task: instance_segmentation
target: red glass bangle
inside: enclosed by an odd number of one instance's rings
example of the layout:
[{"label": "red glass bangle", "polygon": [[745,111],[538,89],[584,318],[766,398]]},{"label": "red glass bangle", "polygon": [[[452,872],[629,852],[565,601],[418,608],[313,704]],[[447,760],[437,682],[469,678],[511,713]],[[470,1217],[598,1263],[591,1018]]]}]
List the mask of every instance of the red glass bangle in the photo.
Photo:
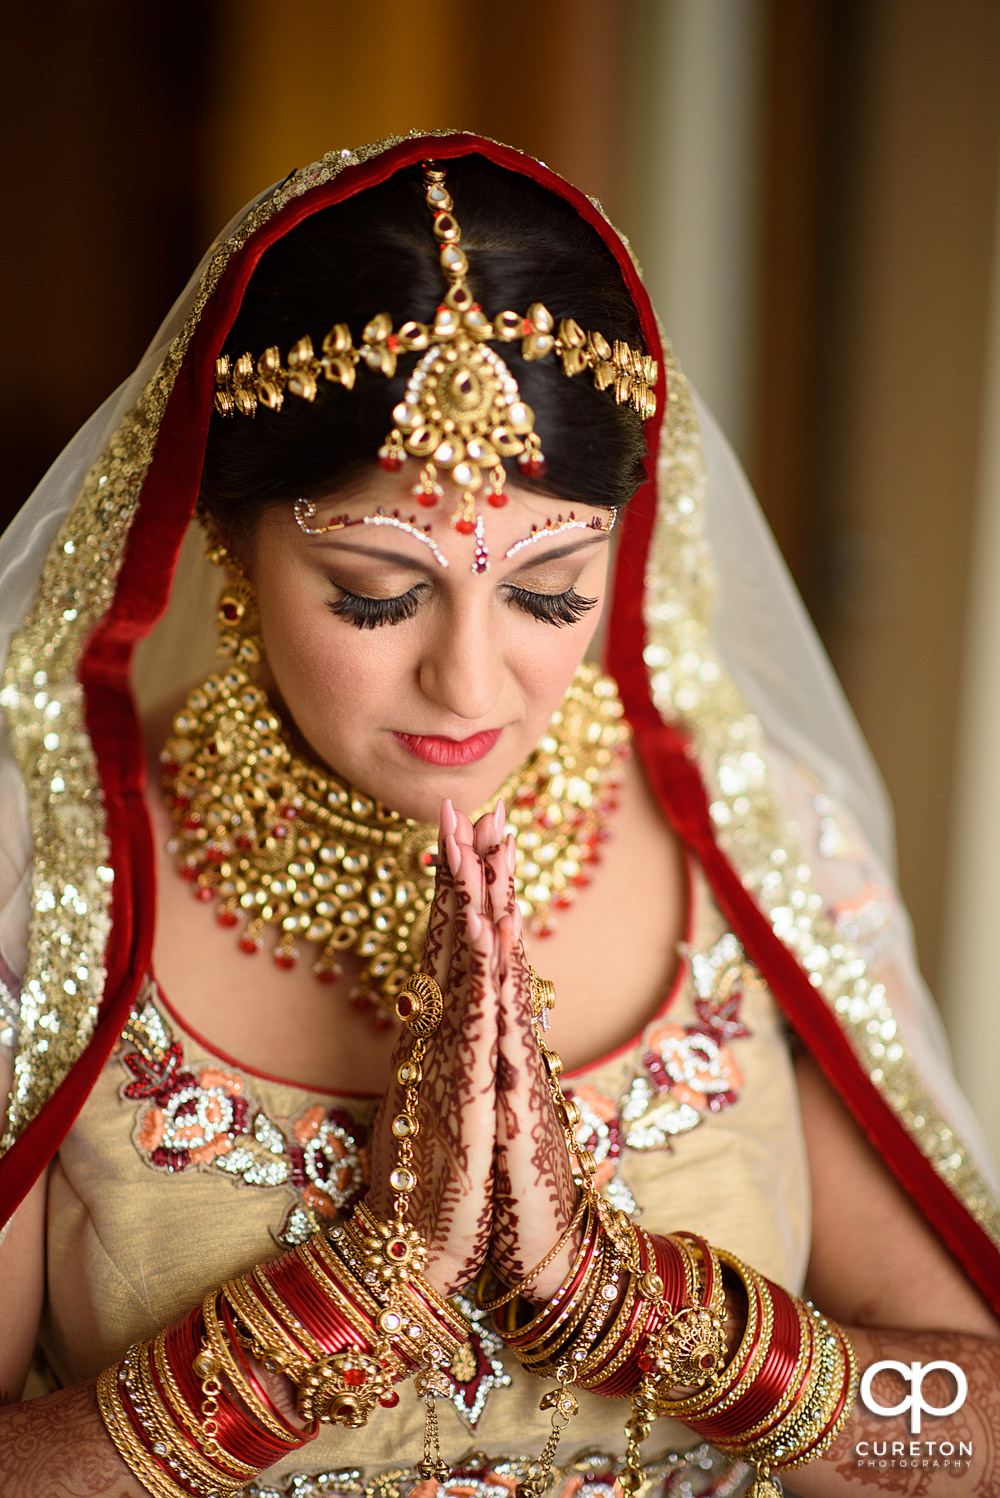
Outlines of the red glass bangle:
[{"label": "red glass bangle", "polygon": [[164,1333],[164,1356],[187,1407],[195,1419],[199,1419],[202,1399],[202,1389],[193,1369],[194,1360],[200,1350],[204,1332],[204,1323],[201,1308],[197,1307],[179,1321],[170,1326]]},{"label": "red glass bangle", "polygon": [[640,1238],[646,1238],[651,1246],[653,1261],[652,1266],[664,1285],[663,1299],[675,1311],[681,1307],[685,1300],[686,1280],[682,1256],[670,1237],[642,1233]]},{"label": "red glass bangle", "polygon": [[[312,1437],[304,1428],[291,1424],[287,1418],[275,1405],[267,1389],[260,1381],[253,1362],[237,1335],[231,1308],[224,1297],[219,1312],[220,1323],[229,1342],[234,1359],[253,1394],[268,1411],[271,1418],[287,1432],[289,1450],[294,1449]],[[254,1413],[250,1410],[251,1419]]]},{"label": "red glass bangle", "polygon": [[[225,1454],[258,1470],[265,1470],[282,1456],[306,1444],[314,1433],[292,1425],[275,1406],[268,1393],[258,1381],[239,1341],[227,1301],[223,1295],[218,1306],[219,1323],[231,1354],[273,1422],[285,1431],[284,1440],[262,1425],[259,1417],[222,1370],[224,1398],[220,1400],[215,1420],[218,1444]],[[204,1343],[204,1323],[200,1309],[167,1331],[164,1338],[164,1353],[182,1396],[192,1411],[197,1423],[201,1423],[204,1391],[193,1365]]]},{"label": "red glass bangle", "polygon": [[756,1428],[786,1393],[801,1352],[802,1327],[794,1300],[785,1292],[765,1281],[766,1291],[770,1292],[773,1310],[773,1322],[771,1338],[761,1366],[750,1385],[728,1409],[715,1417],[709,1411],[692,1422],[693,1427],[709,1439],[721,1442],[738,1442],[745,1433]]},{"label": "red glass bangle", "polygon": [[[286,1255],[283,1259],[258,1267],[257,1273],[263,1277],[295,1318],[327,1355],[345,1350],[349,1347],[358,1348],[361,1340],[358,1333],[337,1308],[332,1298],[325,1295],[308,1271],[293,1255]],[[313,1361],[312,1357],[306,1349],[307,1361]]]},{"label": "red glass bangle", "polygon": [[[271,1466],[281,1457],[307,1443],[311,1438],[310,1432],[290,1426],[258,1384],[256,1391],[272,1419],[287,1430],[287,1438],[282,1440],[266,1429],[241,1397],[229,1378],[222,1385],[223,1395],[214,1414],[215,1438],[224,1454],[259,1471]],[[197,1423],[201,1425],[204,1391],[193,1369],[194,1359],[201,1350],[203,1335],[194,1340],[195,1326],[193,1318],[185,1318],[185,1322],[170,1330],[164,1340],[164,1353],[179,1389],[192,1411]],[[234,1358],[242,1354],[223,1298],[220,1322]]]}]

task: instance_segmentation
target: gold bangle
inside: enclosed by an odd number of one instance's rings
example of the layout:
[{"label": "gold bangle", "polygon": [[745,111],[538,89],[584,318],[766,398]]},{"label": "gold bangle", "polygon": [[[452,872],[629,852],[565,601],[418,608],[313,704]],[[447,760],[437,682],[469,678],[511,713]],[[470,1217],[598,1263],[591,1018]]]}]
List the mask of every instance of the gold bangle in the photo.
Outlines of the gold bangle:
[{"label": "gold bangle", "polygon": [[517,1349],[517,1355],[523,1367],[538,1376],[559,1376],[558,1370],[569,1361],[567,1350],[583,1336],[583,1330],[590,1319],[600,1290],[607,1247],[606,1240],[602,1238],[597,1245],[593,1266],[566,1310],[566,1320],[562,1319],[542,1337]]},{"label": "gold bangle", "polygon": [[[420,1361],[428,1354],[436,1360],[438,1351],[446,1363],[468,1342],[469,1324],[437,1292],[421,1273],[413,1273],[407,1280],[393,1287],[391,1295],[371,1301],[373,1323],[382,1336],[399,1341],[412,1352],[415,1361]],[[315,1239],[316,1253],[337,1272],[344,1273],[370,1297],[375,1287],[362,1285],[361,1278],[368,1264],[365,1248],[353,1223],[349,1221],[332,1231],[326,1240]],[[408,1325],[419,1325],[432,1343],[430,1348],[423,1346],[421,1339],[412,1337],[407,1330]]]},{"label": "gold bangle", "polygon": [[[549,1346],[557,1332],[564,1328],[567,1319],[577,1313],[581,1300],[589,1295],[598,1258],[596,1236],[600,1229],[591,1196],[585,1192],[586,1208],[586,1222],[579,1249],[562,1284],[545,1307],[532,1309],[532,1315],[524,1325],[516,1327],[513,1319],[516,1315],[516,1302],[512,1302],[507,1311],[509,1324],[504,1328],[497,1327],[502,1336],[517,1333],[517,1354],[520,1359],[538,1350],[539,1345],[533,1339],[539,1328],[543,1326],[556,1304],[565,1299],[561,1309],[546,1330],[541,1346]],[[579,1271],[580,1262],[590,1252],[591,1262],[584,1268],[582,1280],[570,1298],[569,1289]]]},{"label": "gold bangle", "polygon": [[190,1498],[190,1494],[172,1482],[141,1443],[121,1403],[118,1387],[121,1364],[104,1369],[97,1377],[97,1400],[100,1415],[106,1431],[120,1458],[153,1498]]},{"label": "gold bangle", "polygon": [[228,1282],[223,1287],[222,1293],[231,1307],[236,1319],[248,1332],[251,1340],[248,1349],[267,1371],[281,1373],[293,1382],[296,1374],[308,1362],[301,1350],[283,1328],[270,1317],[259,1299],[252,1294],[247,1278]]},{"label": "gold bangle", "polygon": [[168,1462],[173,1458],[174,1470],[187,1481],[199,1485],[207,1492],[214,1490],[221,1480],[239,1486],[256,1476],[260,1469],[239,1464],[242,1470],[227,1469],[225,1455],[220,1448],[218,1461],[196,1440],[188,1440],[176,1421],[170,1419],[170,1410],[157,1387],[149,1363],[150,1342],[139,1345],[131,1359],[130,1371],[135,1381],[130,1387],[133,1404],[151,1441],[151,1453]]},{"label": "gold bangle", "polygon": [[291,1344],[300,1348],[300,1361],[305,1364],[316,1361],[325,1355],[322,1347],[304,1325],[299,1321],[267,1277],[264,1264],[257,1264],[251,1270],[246,1282],[246,1288],[253,1297],[263,1296],[263,1301],[259,1301],[262,1311],[285,1336]]},{"label": "gold bangle", "polygon": [[[238,1498],[245,1486],[246,1478],[225,1480],[226,1474],[213,1467],[180,1436],[184,1449],[178,1447],[179,1433],[164,1422],[162,1413],[156,1411],[146,1383],[142,1376],[142,1350],[146,1344],[132,1344],[119,1364],[103,1372],[98,1381],[98,1404],[108,1433],[124,1461],[155,1498],[191,1498],[192,1492],[204,1498]],[[138,1421],[144,1432],[153,1438],[153,1445],[148,1449],[138,1435],[124,1407],[119,1382],[127,1389]],[[177,1478],[176,1482],[163,1469],[172,1468]]]},{"label": "gold bangle", "polygon": [[630,1272],[623,1294],[620,1284],[622,1268],[628,1269],[622,1258],[618,1244],[610,1238],[606,1238],[603,1247],[603,1260],[592,1307],[577,1336],[557,1349],[556,1364],[569,1360],[575,1365],[574,1383],[581,1386],[589,1368],[596,1365],[601,1350],[609,1341],[613,1328],[619,1325],[626,1308],[634,1306],[635,1299],[632,1293],[637,1283]]},{"label": "gold bangle", "polygon": [[[422,1298],[429,1303],[424,1315],[428,1312],[445,1325],[443,1329],[436,1326],[437,1335],[443,1336],[447,1333],[456,1339],[457,1346],[468,1340],[469,1324],[430,1283],[420,1268],[414,1268],[407,1277],[397,1288],[406,1296],[408,1285],[418,1288]],[[368,1268],[363,1237],[354,1217],[374,1231],[382,1227],[363,1201],[357,1206],[353,1217],[341,1225],[339,1238],[336,1230],[317,1241],[322,1254],[334,1241],[339,1245],[346,1243],[357,1255],[361,1266]],[[370,1295],[378,1302],[377,1287],[366,1287]]]}]

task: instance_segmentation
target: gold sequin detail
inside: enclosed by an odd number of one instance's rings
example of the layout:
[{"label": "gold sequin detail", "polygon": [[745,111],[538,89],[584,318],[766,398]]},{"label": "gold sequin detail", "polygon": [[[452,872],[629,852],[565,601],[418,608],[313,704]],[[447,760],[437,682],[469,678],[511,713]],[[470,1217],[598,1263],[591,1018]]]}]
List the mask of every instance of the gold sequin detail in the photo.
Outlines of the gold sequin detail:
[{"label": "gold sequin detail", "polygon": [[644,655],[656,708],[666,720],[680,720],[694,741],[719,842],[768,917],[776,935],[788,946],[830,1006],[870,1080],[938,1174],[946,1181],[995,1243],[1000,1247],[1000,1206],[966,1145],[942,1116],[908,1054],[882,984],[872,979],[860,950],[837,931],[813,885],[812,872],[771,781],[765,758],[763,730],[712,648],[708,634],[714,583],[705,530],[705,477],[697,418],[686,382],[666,349],[669,392],[659,464],[659,508],[650,552],[644,608],[648,637]]}]

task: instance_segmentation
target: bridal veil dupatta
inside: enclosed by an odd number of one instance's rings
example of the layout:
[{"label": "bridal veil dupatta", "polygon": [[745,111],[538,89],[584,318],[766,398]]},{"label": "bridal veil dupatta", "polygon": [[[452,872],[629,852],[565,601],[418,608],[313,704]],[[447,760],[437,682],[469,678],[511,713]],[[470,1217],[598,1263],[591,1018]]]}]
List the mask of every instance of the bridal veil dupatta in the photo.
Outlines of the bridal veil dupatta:
[{"label": "bridal veil dupatta", "polygon": [[[877,776],[738,466],[706,413],[700,411],[665,347],[633,257],[596,204],[530,157],[473,135],[444,133],[389,140],[357,151],[336,152],[292,175],[248,208],[208,253],[136,373],[77,435],[0,542],[0,632],[4,734],[0,750],[0,1042],[7,1035],[9,1093],[0,1172],[0,1221],[5,1221],[58,1148],[117,1039],[150,961],[154,915],[151,835],[142,800],[146,764],[134,696],[162,687],[163,654],[140,642],[180,626],[190,644],[198,602],[210,621],[209,584],[191,543],[182,550],[196,498],[213,394],[213,365],[262,251],[307,216],[421,160],[478,153],[564,197],[609,245],[640,315],[647,350],[660,354],[656,416],[647,423],[648,475],[622,523],[606,652],[648,776],[671,823],[701,860],[726,915],[793,1025],[888,1163],[993,1305],[1000,1311],[1000,1208],[977,1131],[946,1066],[938,1022],[915,973],[903,915],[882,900],[883,928],[875,945],[834,917],[871,866],[888,860],[889,818]],[[850,855],[830,860],[824,850],[837,841]]]}]

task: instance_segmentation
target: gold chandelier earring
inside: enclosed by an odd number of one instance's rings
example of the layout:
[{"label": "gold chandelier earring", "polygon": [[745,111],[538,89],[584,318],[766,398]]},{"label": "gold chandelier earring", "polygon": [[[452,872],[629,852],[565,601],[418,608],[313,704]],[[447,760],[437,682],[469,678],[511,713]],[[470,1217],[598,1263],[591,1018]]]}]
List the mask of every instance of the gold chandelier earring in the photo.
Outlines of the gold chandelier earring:
[{"label": "gold chandelier earring", "polygon": [[236,661],[245,668],[255,667],[262,661],[264,653],[259,612],[254,586],[241,561],[229,551],[209,526],[206,553],[212,563],[225,571],[225,579],[218,600],[216,613],[217,653],[222,658]]}]

